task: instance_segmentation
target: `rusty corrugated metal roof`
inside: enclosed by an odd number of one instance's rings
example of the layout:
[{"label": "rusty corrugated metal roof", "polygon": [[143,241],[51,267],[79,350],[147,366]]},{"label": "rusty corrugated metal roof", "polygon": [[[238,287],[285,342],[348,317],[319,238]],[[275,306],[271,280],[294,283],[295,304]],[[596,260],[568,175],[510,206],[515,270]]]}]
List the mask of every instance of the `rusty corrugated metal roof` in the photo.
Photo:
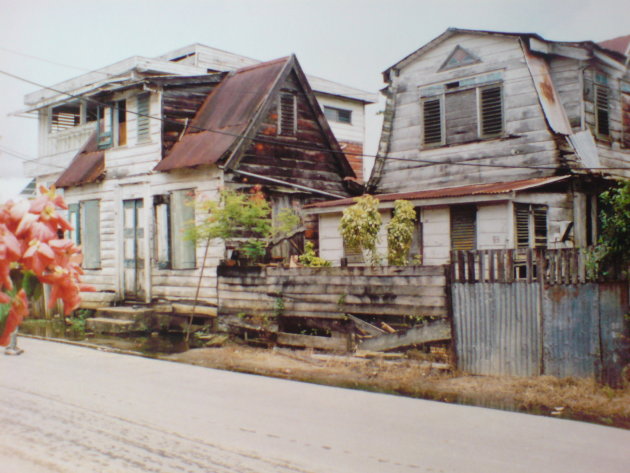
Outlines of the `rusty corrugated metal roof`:
[{"label": "rusty corrugated metal roof", "polygon": [[180,141],[175,144],[169,153],[154,169],[161,171],[166,171],[174,169],[216,163],[228,152],[245,132],[257,112],[267,99],[275,83],[290,59],[287,57],[240,69],[228,75],[208,96],[194,118],[188,130]]},{"label": "rusty corrugated metal roof", "polygon": [[607,49],[618,52],[622,54],[627,55],[630,48],[630,35],[625,35],[597,43],[600,46]]},{"label": "rusty corrugated metal roof", "polygon": [[[486,195],[497,195],[526,190],[565,180],[570,178],[570,176],[556,176],[514,181],[483,184],[479,184],[455,187],[400,193],[373,195],[381,202],[389,202],[397,200],[408,200],[410,201],[419,200]],[[351,205],[355,203],[355,198],[348,198],[344,199],[322,202],[306,206],[305,208],[324,208]]]},{"label": "rusty corrugated metal roof", "polygon": [[97,133],[95,131],[72,161],[68,167],[55,182],[55,187],[62,188],[81,185],[91,183],[96,181],[103,177],[105,169],[105,154],[103,150],[98,150],[97,145]]}]

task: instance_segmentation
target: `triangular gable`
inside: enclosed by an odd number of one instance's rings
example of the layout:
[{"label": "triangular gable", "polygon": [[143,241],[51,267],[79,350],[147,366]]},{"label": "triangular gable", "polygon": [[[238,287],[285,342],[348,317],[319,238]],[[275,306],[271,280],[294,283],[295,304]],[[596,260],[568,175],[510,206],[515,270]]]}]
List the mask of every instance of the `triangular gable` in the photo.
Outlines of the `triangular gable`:
[{"label": "triangular gable", "polygon": [[[273,89],[269,94],[267,102],[261,109],[257,117],[250,125],[248,137],[253,138],[269,114],[275,114],[274,103],[281,91],[290,81],[294,80],[301,91],[308,104],[308,108],[312,114],[323,137],[324,149],[332,154],[343,177],[357,177],[338,143],[321,109],[306,77],[294,55],[289,58],[283,73],[278,78]],[[252,141],[248,139],[241,142],[238,148],[234,150],[226,163],[226,168],[237,169],[247,148],[251,146]],[[273,136],[269,136],[269,141],[275,141]]]},{"label": "triangular gable", "polygon": [[457,45],[447,58],[439,69],[439,71],[449,70],[452,69],[477,63],[482,61],[476,56],[469,51],[459,45]]},{"label": "triangular gable", "polygon": [[325,138],[325,146],[336,158],[342,177],[355,177],[354,173],[333,134],[295,57],[284,58],[241,69],[229,74],[207,97],[181,140],[175,144],[169,153],[154,169],[161,171],[167,171],[179,168],[189,167],[225,161],[225,169],[237,170],[245,150],[250,146],[264,118],[271,110],[274,101],[288,77],[293,73],[303,91],[320,129]]}]

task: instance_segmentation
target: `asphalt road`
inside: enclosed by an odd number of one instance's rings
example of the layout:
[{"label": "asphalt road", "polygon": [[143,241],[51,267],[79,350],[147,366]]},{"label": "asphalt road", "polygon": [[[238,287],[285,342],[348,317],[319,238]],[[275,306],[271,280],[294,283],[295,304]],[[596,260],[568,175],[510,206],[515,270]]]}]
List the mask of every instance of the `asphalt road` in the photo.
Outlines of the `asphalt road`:
[{"label": "asphalt road", "polygon": [[592,424],[327,387],[227,372],[23,338],[19,342],[26,352],[18,357],[0,356],[0,473],[44,473],[53,472],[84,473],[187,472],[247,473],[251,472],[392,473],[402,472],[463,473],[555,472],[560,473],[625,473],[630,471],[630,432]]}]

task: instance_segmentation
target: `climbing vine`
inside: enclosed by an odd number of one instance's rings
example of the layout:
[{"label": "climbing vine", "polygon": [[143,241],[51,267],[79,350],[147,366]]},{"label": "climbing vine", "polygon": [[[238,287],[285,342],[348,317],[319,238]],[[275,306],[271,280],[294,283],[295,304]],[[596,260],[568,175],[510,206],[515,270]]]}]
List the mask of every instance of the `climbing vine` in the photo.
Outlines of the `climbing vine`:
[{"label": "climbing vine", "polygon": [[396,200],[394,209],[393,216],[387,226],[388,256],[388,263],[391,265],[397,265],[401,266],[408,264],[408,257],[413,237],[416,219],[416,213],[411,203],[404,200]]},{"label": "climbing vine", "polygon": [[372,265],[376,265],[380,263],[380,258],[377,252],[378,236],[382,223],[381,216],[378,210],[379,200],[369,195],[365,195],[356,199],[356,204],[349,207],[344,210],[340,223],[340,231],[345,244],[351,249],[366,252],[369,256],[370,261]]}]

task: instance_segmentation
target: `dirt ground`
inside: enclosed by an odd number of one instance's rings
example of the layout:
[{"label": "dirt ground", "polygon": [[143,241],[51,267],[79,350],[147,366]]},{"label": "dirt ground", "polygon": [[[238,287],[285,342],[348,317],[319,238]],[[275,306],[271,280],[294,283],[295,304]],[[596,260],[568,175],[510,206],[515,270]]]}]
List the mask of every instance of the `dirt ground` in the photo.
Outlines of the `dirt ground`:
[{"label": "dirt ground", "polygon": [[193,349],[183,353],[161,356],[160,358],[202,366],[314,383],[402,395],[448,402],[452,402],[588,421],[606,425],[630,429],[630,383],[626,382],[623,388],[615,389],[597,384],[594,380],[570,378],[560,379],[548,376],[530,378],[475,376],[452,372],[445,364],[432,362],[429,355],[411,352],[404,354],[358,353],[354,356],[320,354],[309,350],[267,349],[228,344],[220,347]]}]

